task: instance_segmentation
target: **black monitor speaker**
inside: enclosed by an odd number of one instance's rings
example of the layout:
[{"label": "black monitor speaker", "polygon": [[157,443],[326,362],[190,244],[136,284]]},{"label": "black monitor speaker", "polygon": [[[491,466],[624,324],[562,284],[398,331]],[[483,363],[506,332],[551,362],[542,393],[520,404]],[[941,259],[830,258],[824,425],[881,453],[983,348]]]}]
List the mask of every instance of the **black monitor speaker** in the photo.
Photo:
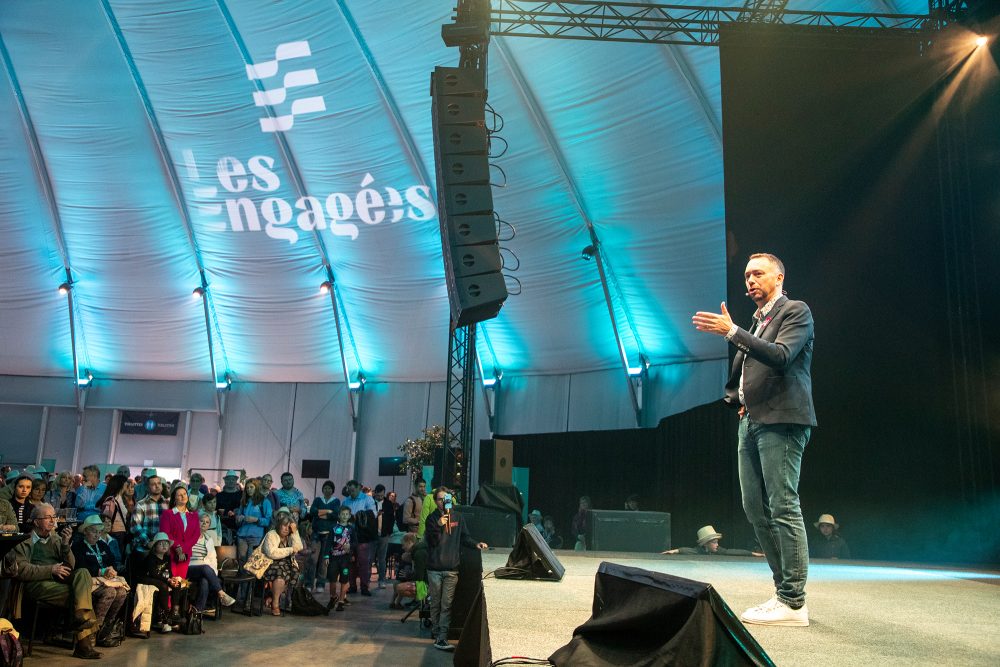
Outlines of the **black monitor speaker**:
[{"label": "black monitor speaker", "polygon": [[495,576],[499,579],[524,579],[560,581],[565,572],[565,568],[556,557],[535,526],[530,523],[524,526],[519,533],[508,559],[506,566],[497,570]]},{"label": "black monitor speaker", "polygon": [[591,618],[573,631],[573,639],[549,657],[551,663],[558,666],[677,665],[709,665],[773,667],[772,661],[710,584],[627,566],[603,562],[596,575]]}]

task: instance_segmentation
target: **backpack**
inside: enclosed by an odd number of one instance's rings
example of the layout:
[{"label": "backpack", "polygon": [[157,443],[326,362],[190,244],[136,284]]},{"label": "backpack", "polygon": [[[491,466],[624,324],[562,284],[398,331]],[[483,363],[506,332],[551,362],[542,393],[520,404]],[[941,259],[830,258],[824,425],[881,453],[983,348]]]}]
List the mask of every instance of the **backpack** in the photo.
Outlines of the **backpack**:
[{"label": "backpack", "polygon": [[375,514],[370,510],[363,510],[354,515],[354,519],[359,542],[370,542],[379,539]]},{"label": "backpack", "polygon": [[23,664],[23,650],[19,640],[14,638],[13,634],[9,630],[0,631],[0,664],[4,667],[21,667]]},{"label": "backpack", "polygon": [[292,615],[311,616],[328,615],[329,609],[315,599],[313,595],[305,587],[300,585],[295,587],[291,594],[291,610]]}]

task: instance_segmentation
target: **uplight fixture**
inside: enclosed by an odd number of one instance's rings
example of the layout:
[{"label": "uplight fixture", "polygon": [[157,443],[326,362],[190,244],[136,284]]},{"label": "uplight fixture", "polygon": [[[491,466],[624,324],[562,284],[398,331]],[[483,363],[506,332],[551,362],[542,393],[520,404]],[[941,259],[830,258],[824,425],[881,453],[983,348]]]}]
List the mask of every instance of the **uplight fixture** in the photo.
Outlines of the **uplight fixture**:
[{"label": "uplight fixture", "polygon": [[70,283],[65,282],[60,284],[58,288],[59,293],[64,296],[68,295],[71,289]]},{"label": "uplight fixture", "polygon": [[329,294],[332,288],[330,281],[324,281],[320,286],[319,292],[324,295]]}]

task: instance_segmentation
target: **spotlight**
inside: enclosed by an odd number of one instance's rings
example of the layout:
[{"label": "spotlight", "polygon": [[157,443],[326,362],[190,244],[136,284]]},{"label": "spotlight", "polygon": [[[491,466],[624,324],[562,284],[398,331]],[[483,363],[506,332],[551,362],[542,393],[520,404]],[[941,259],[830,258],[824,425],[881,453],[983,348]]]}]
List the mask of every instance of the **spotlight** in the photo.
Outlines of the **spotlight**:
[{"label": "spotlight", "polygon": [[64,296],[68,295],[71,289],[70,284],[65,282],[60,284],[58,288],[59,293]]},{"label": "spotlight", "polygon": [[229,373],[225,373],[222,381],[217,381],[216,386],[217,390],[227,390],[231,387],[232,379]]},{"label": "spotlight", "polygon": [[203,298],[205,293],[204,287],[196,287],[192,292],[192,298],[195,299]]},{"label": "spotlight", "polygon": [[592,260],[596,254],[597,250],[595,245],[587,245],[582,251],[581,256],[583,260],[588,261]]},{"label": "spotlight", "polygon": [[320,286],[319,292],[324,295],[329,294],[332,288],[330,281],[324,281]]},{"label": "spotlight", "polygon": [[981,36],[977,36],[975,40],[975,44],[977,48],[984,46],[988,43],[989,39],[987,36]]},{"label": "spotlight", "polygon": [[86,370],[83,377],[77,379],[77,382],[80,387],[86,387],[90,385],[93,381],[94,377],[90,370]]}]

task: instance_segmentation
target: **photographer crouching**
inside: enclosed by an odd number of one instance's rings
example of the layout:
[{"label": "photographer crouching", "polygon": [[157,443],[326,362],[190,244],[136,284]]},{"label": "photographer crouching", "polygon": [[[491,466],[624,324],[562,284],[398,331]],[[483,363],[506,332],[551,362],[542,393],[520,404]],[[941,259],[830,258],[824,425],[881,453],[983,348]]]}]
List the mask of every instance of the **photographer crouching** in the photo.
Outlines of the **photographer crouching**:
[{"label": "photographer crouching", "polygon": [[489,547],[486,543],[476,541],[470,536],[463,518],[458,513],[452,513],[452,494],[442,487],[435,491],[434,497],[436,509],[426,518],[424,535],[428,550],[427,574],[431,612],[433,646],[440,650],[451,651],[455,648],[447,641],[451,609],[457,583],[460,560],[460,551],[462,546],[476,547],[483,551]]}]

